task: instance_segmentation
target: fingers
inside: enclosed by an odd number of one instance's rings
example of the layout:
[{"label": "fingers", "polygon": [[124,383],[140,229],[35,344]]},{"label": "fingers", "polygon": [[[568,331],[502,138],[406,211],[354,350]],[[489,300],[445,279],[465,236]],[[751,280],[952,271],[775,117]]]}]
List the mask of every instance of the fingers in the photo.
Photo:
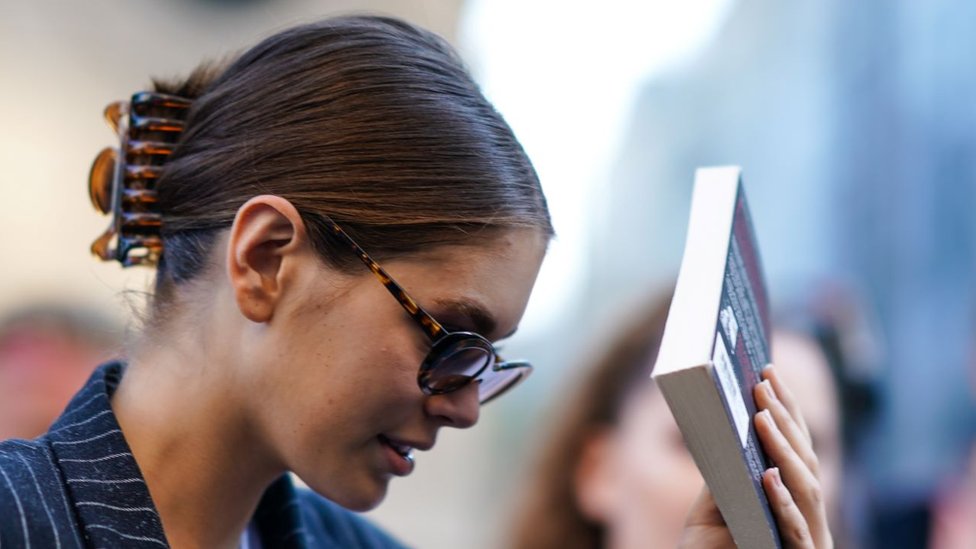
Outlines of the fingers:
[{"label": "fingers", "polygon": [[798,404],[793,394],[780,377],[777,369],[771,364],[765,367],[762,372],[763,379],[770,382],[775,394],[789,412],[794,420],[804,433],[807,439],[810,440],[810,432],[801,412]]},{"label": "fingers", "polygon": [[784,484],[778,468],[771,468],[764,473],[762,482],[770,503],[771,509],[776,519],[784,546],[793,549],[814,549],[816,546],[806,519],[794,500],[790,492]]},{"label": "fingers", "polygon": [[767,380],[757,384],[755,392],[755,399],[757,406],[760,410],[769,410],[779,430],[786,438],[789,444],[800,457],[815,477],[819,478],[819,461],[813,449],[810,437],[796,421],[794,416],[790,413],[786,406],[778,397],[778,392],[774,391],[771,381]]},{"label": "fingers", "polygon": [[[772,506],[781,505],[782,519],[777,519],[782,529],[791,530],[784,537],[790,536],[801,541],[804,527],[818,549],[832,546],[820,484],[815,472],[817,462],[809,441],[802,433],[784,406],[769,389],[769,383],[763,382],[764,387],[757,386],[757,404],[767,404],[766,408],[757,415],[755,423],[757,433],[767,456],[779,466],[769,486],[764,475],[764,485],[770,499],[777,498]],[[797,509],[803,520],[803,529],[796,525],[795,517],[789,509],[790,504]],[[788,492],[789,500],[772,492],[777,488],[782,488]],[[792,433],[789,437],[783,433],[785,429]],[[795,547],[807,547],[801,544]]]},{"label": "fingers", "polygon": [[781,469],[780,475],[790,489],[797,504],[805,516],[816,516],[817,512],[823,507],[823,503],[818,480],[779,428],[767,409],[757,415],[756,428],[768,457]]}]

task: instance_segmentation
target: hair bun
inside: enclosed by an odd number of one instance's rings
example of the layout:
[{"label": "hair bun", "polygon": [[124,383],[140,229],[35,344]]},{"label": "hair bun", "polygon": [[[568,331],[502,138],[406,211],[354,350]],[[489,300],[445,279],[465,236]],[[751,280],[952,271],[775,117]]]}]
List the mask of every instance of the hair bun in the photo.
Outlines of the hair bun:
[{"label": "hair bun", "polygon": [[89,178],[89,193],[94,207],[104,214],[110,214],[112,218],[109,227],[91,246],[92,252],[104,260],[118,260],[123,266],[142,265],[155,265],[161,257],[163,246],[160,234],[161,220],[156,191],[156,184],[185,127],[186,116],[191,104],[190,100],[176,95],[142,91],[134,94],[128,102],[120,101],[107,106],[103,114],[119,138],[119,148],[109,147],[101,151],[93,163]]}]

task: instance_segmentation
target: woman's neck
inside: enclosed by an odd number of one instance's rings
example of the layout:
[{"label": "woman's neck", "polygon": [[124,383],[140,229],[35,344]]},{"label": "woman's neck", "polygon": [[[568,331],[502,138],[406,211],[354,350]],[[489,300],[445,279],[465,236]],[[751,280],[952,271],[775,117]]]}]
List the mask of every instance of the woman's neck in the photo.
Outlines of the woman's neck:
[{"label": "woman's neck", "polygon": [[[262,443],[262,438],[250,422],[244,405],[248,400],[235,393],[235,384],[228,377],[226,356],[213,356],[202,348],[190,349],[194,343],[184,340],[174,346],[154,345],[152,351],[134,356],[112,400],[112,406],[127,441],[146,481],[151,496],[158,511],[169,543],[176,548],[199,547],[237,547],[241,535],[254,512],[264,491],[284,470]],[[218,341],[208,341],[207,349],[227,349]]]}]

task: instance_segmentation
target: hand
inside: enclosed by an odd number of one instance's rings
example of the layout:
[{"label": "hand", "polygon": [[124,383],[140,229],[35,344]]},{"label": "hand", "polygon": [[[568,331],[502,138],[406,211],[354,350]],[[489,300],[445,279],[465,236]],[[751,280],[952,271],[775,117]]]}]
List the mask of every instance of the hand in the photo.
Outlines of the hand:
[{"label": "hand", "polygon": [[[756,404],[760,410],[755,419],[757,435],[767,455],[778,466],[765,470],[762,481],[785,548],[792,549],[832,549],[833,544],[819,480],[819,464],[812,448],[810,434],[792,394],[779,377],[772,366],[767,366],[762,375],[764,381],[756,386],[754,395]],[[687,520],[681,543],[681,547],[710,548],[732,548],[736,546],[706,486],[695,502]]]},{"label": "hand", "polygon": [[800,412],[799,407],[792,393],[781,380],[773,366],[767,366],[763,372],[764,381],[756,386],[754,396],[758,408],[762,410],[756,417],[756,429],[767,456],[778,466],[764,472],[763,485],[779,528],[785,547],[802,548],[831,549],[833,545],[819,478],[819,462],[813,450],[809,430]]}]

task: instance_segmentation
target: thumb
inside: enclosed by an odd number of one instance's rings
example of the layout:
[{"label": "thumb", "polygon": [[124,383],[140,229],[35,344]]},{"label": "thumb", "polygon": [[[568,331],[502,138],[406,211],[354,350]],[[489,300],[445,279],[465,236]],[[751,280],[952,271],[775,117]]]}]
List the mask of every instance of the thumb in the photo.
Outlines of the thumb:
[{"label": "thumb", "polygon": [[724,521],[707,486],[703,486],[690,511],[686,523],[687,526],[725,526]]}]

